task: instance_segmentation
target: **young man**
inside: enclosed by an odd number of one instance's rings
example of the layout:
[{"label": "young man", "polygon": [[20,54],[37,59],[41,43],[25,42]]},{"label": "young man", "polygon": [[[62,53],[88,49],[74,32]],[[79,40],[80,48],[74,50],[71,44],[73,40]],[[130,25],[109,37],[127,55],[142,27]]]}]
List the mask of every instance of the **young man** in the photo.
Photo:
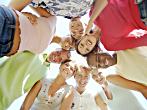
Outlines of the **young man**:
[{"label": "young man", "polygon": [[76,72],[75,70],[75,75],[74,77],[76,82],[76,86],[73,92],[74,94],[73,102],[72,103],[71,110],[97,110],[99,107],[102,110],[108,110],[107,105],[104,101],[100,96],[99,94],[96,94],[96,96],[94,96],[90,93],[89,92],[86,88],[87,85],[89,81],[90,77],[90,69],[82,66],[79,66],[77,70]]},{"label": "young man", "polygon": [[[111,75],[111,74],[107,76],[107,80],[119,86],[129,89],[135,90],[141,92],[144,97],[147,98],[147,80],[145,76],[146,76],[146,68],[147,67],[143,66],[147,64],[147,62],[144,56],[145,56],[145,52],[143,53],[138,53],[137,47],[136,49],[130,49],[123,51],[119,51],[112,55],[108,54],[110,53],[100,52],[94,52],[94,51],[87,56],[87,62],[89,65],[90,66],[98,68],[106,68],[115,65],[116,69],[115,74]],[[142,63],[142,66],[139,64]],[[137,61],[136,63],[133,61]],[[143,48],[145,48],[144,46]]]}]

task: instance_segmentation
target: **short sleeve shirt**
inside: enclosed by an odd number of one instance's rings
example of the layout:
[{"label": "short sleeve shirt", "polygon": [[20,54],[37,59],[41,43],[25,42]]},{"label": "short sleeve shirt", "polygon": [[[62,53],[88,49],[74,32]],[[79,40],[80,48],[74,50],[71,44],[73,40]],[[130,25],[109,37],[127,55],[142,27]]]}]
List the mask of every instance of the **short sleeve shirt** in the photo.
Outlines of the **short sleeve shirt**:
[{"label": "short sleeve shirt", "polygon": [[95,0],[33,0],[30,5],[34,7],[40,7],[44,8],[53,15],[60,16],[76,17],[79,17],[85,15],[86,13],[90,8],[94,1]]}]

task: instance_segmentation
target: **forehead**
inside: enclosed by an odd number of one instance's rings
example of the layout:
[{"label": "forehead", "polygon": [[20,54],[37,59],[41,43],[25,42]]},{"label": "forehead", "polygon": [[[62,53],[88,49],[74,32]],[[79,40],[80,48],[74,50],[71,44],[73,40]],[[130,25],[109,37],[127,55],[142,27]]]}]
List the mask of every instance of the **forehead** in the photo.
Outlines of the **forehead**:
[{"label": "forehead", "polygon": [[75,20],[71,22],[70,25],[71,26],[83,25],[82,24],[80,20]]},{"label": "forehead", "polygon": [[80,66],[77,71],[76,74],[76,75],[85,76],[89,76],[90,70],[88,68],[84,67],[82,67]]}]

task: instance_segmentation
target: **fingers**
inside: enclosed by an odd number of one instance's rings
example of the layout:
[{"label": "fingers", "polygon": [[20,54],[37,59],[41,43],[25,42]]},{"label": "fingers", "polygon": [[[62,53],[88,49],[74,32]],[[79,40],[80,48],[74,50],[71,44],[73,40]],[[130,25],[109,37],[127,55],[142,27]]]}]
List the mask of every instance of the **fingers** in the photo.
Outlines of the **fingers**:
[{"label": "fingers", "polygon": [[30,23],[34,25],[37,24],[37,19],[38,17],[37,16],[32,14],[32,13],[27,12],[23,12],[24,15],[29,19]]},{"label": "fingers", "polygon": [[92,29],[92,25],[90,24],[91,25],[87,25],[84,35],[89,34],[90,30]]}]

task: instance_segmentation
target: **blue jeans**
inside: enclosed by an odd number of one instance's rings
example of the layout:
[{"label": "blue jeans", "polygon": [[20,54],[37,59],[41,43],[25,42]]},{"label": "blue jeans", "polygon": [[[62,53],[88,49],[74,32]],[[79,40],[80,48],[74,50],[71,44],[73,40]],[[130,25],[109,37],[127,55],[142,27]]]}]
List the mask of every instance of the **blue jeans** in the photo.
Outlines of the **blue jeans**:
[{"label": "blue jeans", "polygon": [[145,25],[147,21],[144,20],[147,19],[147,0],[142,0],[139,4],[138,2],[138,7],[140,14],[141,19],[145,22]]},{"label": "blue jeans", "polygon": [[13,15],[13,10],[5,6],[1,5],[0,6],[0,57],[7,55],[7,53],[9,53],[13,45],[14,34],[15,32],[16,19],[14,13]]}]

